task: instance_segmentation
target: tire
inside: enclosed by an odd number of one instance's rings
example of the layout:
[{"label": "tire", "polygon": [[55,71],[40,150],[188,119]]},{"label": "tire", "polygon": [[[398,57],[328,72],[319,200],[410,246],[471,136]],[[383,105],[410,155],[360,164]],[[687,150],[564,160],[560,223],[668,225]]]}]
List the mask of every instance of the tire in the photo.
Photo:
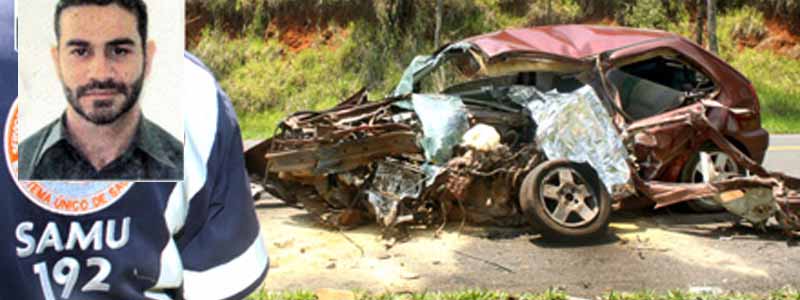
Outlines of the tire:
[{"label": "tire", "polygon": [[[683,182],[697,183],[717,181],[744,174],[744,168],[737,165],[730,156],[713,146],[703,146],[700,151],[691,157],[682,170],[679,180]],[[686,206],[692,211],[697,212],[717,212],[724,211],[724,208],[712,198],[703,198],[686,202]],[[714,171],[720,173],[714,178],[705,178],[702,171],[701,160],[703,153],[708,154],[713,163]]]},{"label": "tire", "polygon": [[532,225],[541,231],[542,235],[549,239],[572,240],[580,240],[604,235],[607,231],[611,207],[610,197],[593,169],[587,164],[579,164],[564,160],[545,161],[532,170],[525,178],[520,188],[520,207]]}]

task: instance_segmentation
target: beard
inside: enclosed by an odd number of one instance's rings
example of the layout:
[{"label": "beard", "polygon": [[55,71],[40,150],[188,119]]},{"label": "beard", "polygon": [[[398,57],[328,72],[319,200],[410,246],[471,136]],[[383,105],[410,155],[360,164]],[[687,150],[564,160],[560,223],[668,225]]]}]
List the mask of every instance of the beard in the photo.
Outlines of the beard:
[{"label": "beard", "polygon": [[[74,91],[62,83],[63,88],[69,104],[78,114],[86,120],[96,125],[108,125],[113,123],[131,110],[138,101],[143,83],[144,73],[128,86],[128,84],[110,79],[103,81],[92,80],[89,84],[77,87]],[[124,96],[123,101],[119,107],[114,109],[114,99],[103,99],[94,101],[90,103],[91,107],[86,107],[80,104],[79,99],[95,89],[110,90],[116,91]]]}]

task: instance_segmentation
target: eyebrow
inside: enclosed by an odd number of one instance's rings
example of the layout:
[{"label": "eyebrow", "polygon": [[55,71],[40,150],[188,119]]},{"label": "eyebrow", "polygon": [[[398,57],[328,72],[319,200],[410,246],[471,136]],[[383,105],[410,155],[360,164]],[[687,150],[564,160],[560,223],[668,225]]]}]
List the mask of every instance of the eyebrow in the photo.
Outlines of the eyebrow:
[{"label": "eyebrow", "polygon": [[[106,46],[126,46],[130,45],[131,46],[136,44],[132,39],[128,38],[117,38],[106,43]],[[71,47],[87,47],[91,44],[87,41],[78,39],[73,39],[66,42],[66,46]]]},{"label": "eyebrow", "polygon": [[66,46],[69,47],[87,47],[91,44],[87,41],[83,40],[77,40],[73,39],[66,42]]},{"label": "eyebrow", "polygon": [[135,43],[132,39],[128,38],[117,38],[106,43],[106,46],[131,46],[135,45]]}]

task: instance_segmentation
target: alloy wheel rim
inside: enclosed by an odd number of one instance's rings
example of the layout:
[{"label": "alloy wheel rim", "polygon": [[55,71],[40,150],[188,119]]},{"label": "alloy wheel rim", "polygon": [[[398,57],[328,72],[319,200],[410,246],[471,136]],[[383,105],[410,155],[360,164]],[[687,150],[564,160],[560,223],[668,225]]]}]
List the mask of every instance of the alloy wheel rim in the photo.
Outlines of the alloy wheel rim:
[{"label": "alloy wheel rim", "polygon": [[572,228],[584,226],[596,219],[599,214],[599,206],[595,195],[584,178],[573,169],[568,167],[560,167],[552,170],[546,174],[541,182],[541,186],[539,198],[548,217],[561,226]]}]

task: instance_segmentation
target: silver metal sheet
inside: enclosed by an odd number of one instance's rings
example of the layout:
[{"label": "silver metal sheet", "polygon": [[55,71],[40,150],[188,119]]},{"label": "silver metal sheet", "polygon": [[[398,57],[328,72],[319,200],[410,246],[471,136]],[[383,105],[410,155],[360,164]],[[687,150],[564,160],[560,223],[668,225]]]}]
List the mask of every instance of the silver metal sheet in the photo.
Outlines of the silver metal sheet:
[{"label": "silver metal sheet", "polygon": [[594,168],[608,191],[612,193],[631,190],[630,169],[626,161],[628,153],[624,146],[620,135],[614,126],[611,118],[593,89],[588,85],[569,93],[559,93],[554,90],[544,93],[530,86],[512,86],[508,95],[513,101],[527,107],[537,127],[535,140],[549,159],[566,159],[577,162],[587,162]]},{"label": "silver metal sheet", "polygon": [[436,94],[412,94],[412,103],[414,111],[422,123],[423,137],[420,141],[426,160],[431,163],[436,164],[445,164],[452,156],[453,147],[460,143],[463,135],[469,128],[469,123],[466,110],[461,98],[452,96]]}]

